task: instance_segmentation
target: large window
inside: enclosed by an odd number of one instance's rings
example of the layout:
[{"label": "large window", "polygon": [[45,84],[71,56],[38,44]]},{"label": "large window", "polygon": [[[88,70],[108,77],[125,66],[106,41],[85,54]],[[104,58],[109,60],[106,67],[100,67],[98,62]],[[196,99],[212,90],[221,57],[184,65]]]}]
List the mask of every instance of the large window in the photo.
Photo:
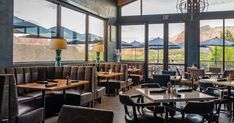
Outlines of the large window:
[{"label": "large window", "polygon": [[[234,50],[234,19],[226,19],[225,22],[225,40],[226,40],[225,45],[225,69],[234,69],[234,54],[233,56]],[[227,43],[229,42],[233,43],[230,45],[226,44]]]},{"label": "large window", "polygon": [[177,13],[176,6],[176,4],[177,0],[142,0],[142,13],[143,15],[156,14],[164,14]]},{"label": "large window", "polygon": [[210,67],[218,67],[222,68],[223,66],[223,20],[201,20],[200,23],[200,67],[203,68],[207,69]]},{"label": "large window", "polygon": [[[88,44],[89,44],[88,47],[88,60],[91,61],[95,61],[96,59],[96,53],[93,48],[96,44],[103,43],[104,45],[104,21],[100,19],[96,18],[92,16],[89,16],[89,25]],[[103,51],[100,56],[100,60],[103,61],[104,57],[103,56]]]},{"label": "large window", "polygon": [[209,4],[208,11],[224,11],[233,10],[234,12],[234,6],[233,8],[234,4],[234,1],[232,0],[209,0]]},{"label": "large window", "polygon": [[57,17],[56,15],[57,11],[57,5],[47,1],[43,0],[15,0],[14,3],[14,24],[13,57],[13,61],[16,62],[49,61],[53,61],[54,59],[55,52],[50,49],[49,50],[50,38],[51,38],[56,36],[57,32],[56,33]]},{"label": "large window", "polygon": [[122,7],[121,11],[121,15],[123,16],[127,16],[140,15],[141,13],[141,8],[140,10],[141,6],[141,0],[137,0],[133,2],[126,5]]},{"label": "large window", "polygon": [[130,25],[126,26],[122,26],[121,29],[122,29],[121,32],[121,58],[122,60],[139,61],[144,61],[144,25]]},{"label": "large window", "polygon": [[61,18],[62,32],[62,36],[66,39],[68,44],[68,48],[61,53],[63,53],[62,56],[63,60],[80,60],[84,61],[85,59],[85,32],[86,18],[85,20],[86,15],[82,13],[76,11],[63,7],[62,8]]},{"label": "large window", "polygon": [[169,25],[169,41],[168,45],[169,59],[169,69],[175,71],[176,69],[176,67],[181,69],[182,72],[184,70],[185,56],[185,50],[184,46],[185,42],[185,27],[184,23],[172,23],[170,24]]}]

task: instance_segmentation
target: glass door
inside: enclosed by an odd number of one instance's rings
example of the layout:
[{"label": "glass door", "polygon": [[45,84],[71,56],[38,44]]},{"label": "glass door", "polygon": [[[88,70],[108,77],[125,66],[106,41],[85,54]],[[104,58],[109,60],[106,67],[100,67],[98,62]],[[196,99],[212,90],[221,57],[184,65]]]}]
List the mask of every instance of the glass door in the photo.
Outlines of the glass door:
[{"label": "glass door", "polygon": [[163,58],[164,50],[163,51],[164,43],[164,38],[163,40],[164,34],[164,25],[162,24],[149,24],[149,32],[148,39],[149,37],[148,48],[148,77],[150,78],[155,74],[160,74],[163,69],[163,62],[164,56]]}]

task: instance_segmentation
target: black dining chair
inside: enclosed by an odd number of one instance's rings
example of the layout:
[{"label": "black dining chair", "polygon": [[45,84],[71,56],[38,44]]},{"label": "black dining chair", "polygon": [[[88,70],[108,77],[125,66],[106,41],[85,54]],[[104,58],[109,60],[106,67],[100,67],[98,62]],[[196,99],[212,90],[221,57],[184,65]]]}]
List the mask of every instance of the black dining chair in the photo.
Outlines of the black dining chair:
[{"label": "black dining chair", "polygon": [[160,88],[160,87],[159,83],[145,83],[140,85],[142,89],[143,88]]},{"label": "black dining chair", "polygon": [[154,82],[159,84],[161,88],[162,87],[167,87],[167,83],[170,82],[170,75],[153,75]]},{"label": "black dining chair", "polygon": [[[173,110],[181,113],[181,116],[175,116],[169,119],[170,122],[175,123],[202,123],[206,122],[210,123],[212,120],[213,113],[214,107],[214,101],[209,101],[205,102],[187,102],[185,106],[180,108],[167,104],[164,104],[166,111],[171,110]],[[166,119],[168,119],[168,115],[166,115]]]},{"label": "black dining chair", "polygon": [[77,106],[73,106],[65,105],[61,108],[60,114],[59,114],[57,123],[113,123],[113,121],[114,113],[111,111],[99,109],[89,108]]},{"label": "black dining chair", "polygon": [[[121,91],[119,94],[120,103],[124,105],[125,115],[125,119],[127,123],[163,123],[164,121],[164,119],[160,117],[158,117],[155,113],[149,112],[145,112],[143,109],[146,107],[152,107],[156,105],[155,103],[144,103],[144,97],[141,95],[137,95],[131,96],[124,94]],[[137,101],[134,101],[135,100]]]},{"label": "black dining chair", "polygon": [[165,75],[175,76],[176,75],[176,71],[162,71],[162,74]]},{"label": "black dining chair", "polygon": [[[157,114],[161,114],[162,117],[163,113],[165,113],[164,107],[160,104],[162,103],[154,103],[156,104],[152,107],[145,107],[143,110],[146,112],[151,112],[151,113],[155,112]],[[155,88],[160,88],[160,85],[157,83],[144,83],[146,84],[141,84],[141,88],[152,88],[150,89]],[[165,93],[166,92],[166,88],[165,90],[155,91],[154,90],[154,94],[157,93]]]}]

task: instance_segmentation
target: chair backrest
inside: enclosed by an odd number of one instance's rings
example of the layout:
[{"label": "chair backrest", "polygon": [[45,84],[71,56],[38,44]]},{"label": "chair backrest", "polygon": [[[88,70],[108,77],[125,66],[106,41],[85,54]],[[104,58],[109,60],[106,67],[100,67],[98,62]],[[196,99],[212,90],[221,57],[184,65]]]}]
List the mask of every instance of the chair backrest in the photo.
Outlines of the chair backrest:
[{"label": "chair backrest", "polygon": [[135,103],[131,98],[129,95],[123,94],[120,92],[119,95],[119,99],[121,103],[122,104],[128,106],[134,106],[135,104]]},{"label": "chair backrest", "polygon": [[221,68],[217,68],[211,67],[209,69],[210,72],[215,73],[220,73],[221,72]]},{"label": "chair backrest", "polygon": [[193,79],[199,79],[199,77],[201,77],[205,76],[205,70],[203,69],[191,69],[189,73],[190,73],[190,77]]},{"label": "chair backrest", "polygon": [[114,113],[111,111],[104,110],[98,109],[88,108],[72,106],[64,105],[61,110],[59,115],[58,122],[59,123],[79,123],[77,122],[84,123],[113,123],[113,119]]},{"label": "chair backrest", "polygon": [[212,113],[214,108],[214,101],[208,101],[206,102],[188,102],[183,110],[184,110],[185,113],[190,114],[197,114],[204,115]]},{"label": "chair backrest", "polygon": [[14,75],[6,74],[4,75],[0,75],[0,119],[1,117],[0,122],[3,121],[7,121],[11,123],[12,123],[16,122],[16,118],[18,114],[17,94],[16,83],[16,81]]},{"label": "chair backrest", "polygon": [[223,74],[223,78],[226,78],[230,73],[234,79],[234,70],[225,70]]},{"label": "chair backrest", "polygon": [[155,83],[159,83],[160,86],[165,86],[166,87],[168,82],[170,82],[170,75],[153,75],[154,81]]},{"label": "chair backrest", "polygon": [[162,74],[166,74],[171,76],[175,76],[176,75],[176,71],[162,71]]},{"label": "chair backrest", "polygon": [[178,75],[178,76],[182,76],[182,75],[178,67],[176,67],[176,71]]},{"label": "chair backrest", "polygon": [[208,94],[209,95],[214,96],[218,98],[222,98],[224,94],[223,91],[217,88],[213,87],[208,87],[204,93]]}]

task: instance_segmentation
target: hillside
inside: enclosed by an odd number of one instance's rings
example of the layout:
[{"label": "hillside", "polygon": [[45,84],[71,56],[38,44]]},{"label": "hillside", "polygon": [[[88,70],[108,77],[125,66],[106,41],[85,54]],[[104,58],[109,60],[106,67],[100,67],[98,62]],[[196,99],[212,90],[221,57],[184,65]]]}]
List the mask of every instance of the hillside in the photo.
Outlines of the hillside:
[{"label": "hillside", "polygon": [[[206,25],[200,28],[200,41],[204,41],[215,37],[220,37],[220,35],[223,30],[223,28],[221,27],[212,27],[208,25]],[[184,41],[184,31],[179,34],[171,38],[170,37],[170,41],[174,41],[174,43],[178,44]],[[229,30],[233,35],[234,33],[234,26],[228,26],[227,25],[226,30]]]}]

